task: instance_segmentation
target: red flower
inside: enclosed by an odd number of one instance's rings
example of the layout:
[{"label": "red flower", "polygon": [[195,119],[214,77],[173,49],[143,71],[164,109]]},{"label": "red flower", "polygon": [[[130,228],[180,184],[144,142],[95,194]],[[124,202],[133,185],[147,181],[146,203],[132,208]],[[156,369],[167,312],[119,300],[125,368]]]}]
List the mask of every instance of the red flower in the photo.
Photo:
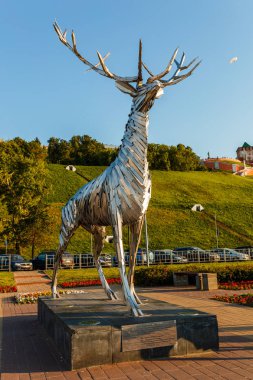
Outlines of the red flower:
[{"label": "red flower", "polygon": [[0,293],[8,293],[17,292],[17,290],[16,286],[10,286],[6,285],[4,286],[0,286]]},{"label": "red flower", "polygon": [[[101,281],[98,279],[94,280],[88,280],[80,281],[64,282],[60,284],[59,285],[64,288],[82,287],[89,286],[101,285]],[[108,284],[121,284],[121,279],[119,278],[111,278],[107,280]]]}]

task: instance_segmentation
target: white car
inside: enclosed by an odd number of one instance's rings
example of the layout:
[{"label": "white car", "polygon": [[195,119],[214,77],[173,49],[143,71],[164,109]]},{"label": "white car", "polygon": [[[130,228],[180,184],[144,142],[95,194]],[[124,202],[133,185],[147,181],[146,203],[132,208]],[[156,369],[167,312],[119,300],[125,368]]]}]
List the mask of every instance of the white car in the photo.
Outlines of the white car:
[{"label": "white car", "polygon": [[235,251],[234,249],[224,248],[217,248],[215,249],[214,249],[210,252],[215,252],[219,254],[221,260],[226,261],[241,261],[250,260],[250,255],[248,254],[243,253]]},{"label": "white car", "polygon": [[188,261],[186,257],[182,255],[174,253],[172,250],[168,249],[163,249],[165,250],[155,250],[154,253],[154,257],[155,263],[187,263]]}]

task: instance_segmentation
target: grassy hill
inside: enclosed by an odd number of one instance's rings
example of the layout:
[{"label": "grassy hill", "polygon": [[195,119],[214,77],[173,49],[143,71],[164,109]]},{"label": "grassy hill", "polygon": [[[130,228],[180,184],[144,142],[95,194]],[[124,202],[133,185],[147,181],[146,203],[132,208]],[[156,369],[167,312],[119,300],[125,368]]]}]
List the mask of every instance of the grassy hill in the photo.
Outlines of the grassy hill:
[{"label": "grassy hill", "polygon": [[[252,227],[253,213],[253,179],[234,176],[226,173],[202,172],[174,172],[152,171],[152,197],[147,216],[150,248],[154,249],[173,248],[177,246],[193,245],[208,249],[216,246],[214,215],[216,213],[219,230],[219,246],[224,247],[233,247],[241,245],[253,245],[253,231]],[[46,246],[38,246],[37,250],[57,248],[58,243],[58,234],[60,222],[60,209],[77,190],[82,185],[102,172],[104,167],[87,167],[77,166],[77,172],[66,171],[63,165],[49,165],[50,175],[49,184],[51,191],[48,201],[50,205],[50,213],[55,222],[54,232],[49,234]],[[86,232],[79,228],[69,244],[68,252],[89,252],[91,243],[90,235]],[[196,203],[203,204],[204,212],[192,212],[191,207]],[[124,241],[127,247],[128,235],[128,228],[124,227]],[[113,252],[113,246],[107,243],[103,252]],[[31,249],[27,248],[23,252],[28,256]],[[142,245],[144,245],[144,239],[142,239]]]}]

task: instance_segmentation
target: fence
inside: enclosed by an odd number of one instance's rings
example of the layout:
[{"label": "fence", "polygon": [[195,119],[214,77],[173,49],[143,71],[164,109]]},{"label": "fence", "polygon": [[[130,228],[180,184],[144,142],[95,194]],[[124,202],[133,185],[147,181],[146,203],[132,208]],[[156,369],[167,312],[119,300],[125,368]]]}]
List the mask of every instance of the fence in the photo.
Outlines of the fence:
[{"label": "fence", "polygon": [[0,255],[0,271],[11,271],[11,255],[7,255],[5,253],[4,255]]},{"label": "fence", "polygon": [[[217,253],[209,250],[199,250],[197,251],[183,250],[179,252],[174,252],[171,250],[163,250],[150,252],[149,257],[149,265],[170,264],[200,263],[217,262],[229,262],[240,261],[253,260],[253,248],[251,249],[234,250],[222,249]],[[92,254],[73,254],[73,263],[72,267],[76,269],[89,268],[95,267],[95,262]],[[117,257],[113,254],[108,254],[106,255],[101,255],[100,258],[101,265],[104,267],[118,267],[118,262]],[[140,252],[136,258],[136,266],[147,265],[147,256],[145,252]],[[52,269],[54,266],[54,257],[52,256],[46,260],[46,269]],[[125,261],[126,265],[129,265],[129,255],[125,254]],[[59,266],[63,268],[67,266],[60,264]]]},{"label": "fence", "polygon": [[[166,250],[156,250],[152,252],[149,252],[149,265],[169,264],[201,263],[218,262],[229,262],[253,260],[253,248],[248,248],[246,249],[217,249],[217,252],[206,250],[182,250],[178,251]],[[92,254],[89,253],[85,254],[71,254],[64,254],[60,263],[60,268],[69,268],[78,269],[95,267],[95,262]],[[34,268],[45,270],[54,268],[55,259],[55,255],[49,254],[44,254],[43,259],[39,264],[34,262]],[[117,258],[114,253],[101,255],[99,259],[102,266],[105,267],[118,267],[118,262]],[[11,271],[11,259],[12,255],[1,254],[0,257],[0,271]],[[147,265],[147,254],[143,251],[137,254],[136,261],[136,265]],[[129,265],[129,256],[128,252],[125,256],[125,261],[126,265]]]}]

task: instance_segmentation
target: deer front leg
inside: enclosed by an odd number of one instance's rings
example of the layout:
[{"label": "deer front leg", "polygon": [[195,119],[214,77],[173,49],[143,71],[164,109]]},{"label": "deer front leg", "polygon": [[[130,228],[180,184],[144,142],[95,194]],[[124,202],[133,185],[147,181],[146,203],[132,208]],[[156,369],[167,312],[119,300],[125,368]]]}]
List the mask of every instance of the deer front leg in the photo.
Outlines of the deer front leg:
[{"label": "deer front leg", "polygon": [[122,287],[125,299],[135,317],[139,317],[143,316],[143,313],[135,299],[135,298],[130,289],[127,278],[125,262],[123,245],[122,238],[122,219],[117,208],[113,216],[115,223],[112,227],[113,227],[114,242],[117,256],[119,269],[122,283]]},{"label": "deer front leg", "polygon": [[64,247],[62,247],[60,246],[57,251],[55,259],[53,275],[52,280],[51,288],[52,294],[52,298],[60,298],[59,293],[57,289],[57,275],[59,267],[60,260],[62,255],[64,251]]},{"label": "deer front leg", "polygon": [[130,244],[129,263],[128,281],[131,292],[135,298],[137,303],[140,304],[142,303],[139,298],[135,291],[134,282],[134,276],[136,261],[136,257],[139,244],[141,236],[141,233],[143,225],[143,216],[140,220],[135,223],[130,225],[131,240]]}]

